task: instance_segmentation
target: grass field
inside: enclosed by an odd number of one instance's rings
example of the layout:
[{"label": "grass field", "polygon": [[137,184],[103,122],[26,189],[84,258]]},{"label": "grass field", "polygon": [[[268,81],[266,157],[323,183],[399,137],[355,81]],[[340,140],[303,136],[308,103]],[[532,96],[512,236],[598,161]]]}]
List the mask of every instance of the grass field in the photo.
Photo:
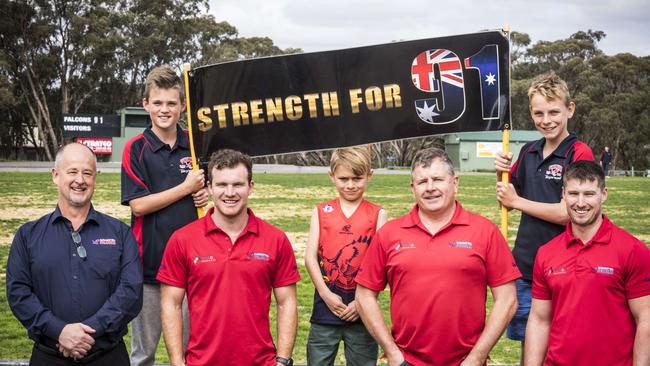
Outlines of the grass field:
[{"label": "grass field", "polygon": [[[308,231],[310,213],[314,205],[335,196],[335,191],[325,174],[260,174],[255,176],[256,186],[250,205],[257,215],[269,221],[286,232],[292,241],[303,279],[298,283],[299,329],[294,354],[297,364],[306,362],[305,351],[312,303],[313,287],[301,262]],[[10,244],[17,228],[26,221],[36,219],[52,210],[56,201],[56,191],[48,173],[0,173],[0,359],[28,359],[31,351],[31,341],[27,338],[25,330],[13,316],[7,304],[5,290],[5,267]],[[650,178],[615,177],[607,180],[611,196],[604,207],[612,220],[638,237],[646,243],[650,242]],[[408,175],[376,175],[365,197],[385,207],[392,218],[405,214],[412,206],[413,202],[408,185]],[[494,175],[480,176],[461,176],[460,190],[458,198],[465,208],[483,215],[498,223],[499,216],[494,197]],[[128,223],[130,215],[129,208],[119,205],[120,187],[119,174],[100,173],[98,177],[97,187],[93,201],[96,209],[119,218]],[[503,337],[491,354],[491,363],[516,363],[519,358],[518,344]],[[509,242],[513,243],[519,218],[518,214],[510,214]],[[158,350],[157,362],[168,362],[165,350],[163,345]],[[387,295],[383,294],[381,298],[382,306],[386,312],[388,308]],[[339,356],[338,363],[344,363],[343,358]]]}]

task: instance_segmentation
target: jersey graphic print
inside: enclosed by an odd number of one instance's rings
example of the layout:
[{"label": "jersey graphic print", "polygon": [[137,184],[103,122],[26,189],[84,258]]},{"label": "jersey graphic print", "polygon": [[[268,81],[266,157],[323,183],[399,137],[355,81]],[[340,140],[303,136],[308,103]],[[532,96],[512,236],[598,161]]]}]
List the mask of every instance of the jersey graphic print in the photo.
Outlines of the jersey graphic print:
[{"label": "jersey graphic print", "polygon": [[328,285],[332,285],[345,290],[352,290],[356,288],[355,278],[359,268],[358,262],[360,254],[366,250],[372,239],[372,236],[361,236],[352,240],[341,248],[333,256],[328,257],[324,254],[323,247],[319,245],[319,253],[318,253],[321,271],[324,280]]}]

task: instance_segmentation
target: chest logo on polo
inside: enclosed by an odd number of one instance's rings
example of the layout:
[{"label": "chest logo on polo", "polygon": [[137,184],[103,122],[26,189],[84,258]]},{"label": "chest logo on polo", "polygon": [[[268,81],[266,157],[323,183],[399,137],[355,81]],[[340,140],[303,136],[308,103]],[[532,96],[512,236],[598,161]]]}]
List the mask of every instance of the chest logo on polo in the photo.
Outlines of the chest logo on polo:
[{"label": "chest logo on polo", "polygon": [[545,179],[550,180],[559,180],[562,178],[563,166],[559,164],[553,164],[548,167],[548,168],[545,173]]},{"label": "chest logo on polo", "polygon": [[192,161],[191,157],[185,157],[180,159],[179,164],[179,169],[181,173],[185,174],[191,171],[192,169]]},{"label": "chest logo on polo", "polygon": [[109,245],[113,246],[116,245],[116,240],[112,238],[107,239],[103,239],[101,238],[99,239],[93,239],[91,242],[92,245]]},{"label": "chest logo on polo", "polygon": [[395,251],[398,251],[406,249],[416,249],[416,247],[415,243],[398,243],[395,247]]},{"label": "chest logo on polo", "polygon": [[248,253],[248,258],[251,260],[264,261],[268,261],[270,260],[270,256],[268,254],[259,252]]},{"label": "chest logo on polo", "polygon": [[211,256],[196,256],[193,261],[194,264],[204,263],[213,262],[216,260],[214,256],[210,255]]},{"label": "chest logo on polo", "polygon": [[473,244],[471,242],[459,241],[457,242],[452,242],[448,243],[448,246],[454,248],[458,248],[471,249],[473,248]]},{"label": "chest logo on polo", "polygon": [[597,273],[609,275],[613,275],[615,274],[615,270],[613,268],[604,266],[594,266],[593,269],[594,273]]},{"label": "chest logo on polo", "polygon": [[562,275],[567,273],[566,269],[563,267],[550,267],[546,272],[548,277],[549,276]]},{"label": "chest logo on polo", "polygon": [[328,204],[323,207],[323,212],[328,213],[330,213],[334,211],[334,210],[333,206],[332,206]]}]

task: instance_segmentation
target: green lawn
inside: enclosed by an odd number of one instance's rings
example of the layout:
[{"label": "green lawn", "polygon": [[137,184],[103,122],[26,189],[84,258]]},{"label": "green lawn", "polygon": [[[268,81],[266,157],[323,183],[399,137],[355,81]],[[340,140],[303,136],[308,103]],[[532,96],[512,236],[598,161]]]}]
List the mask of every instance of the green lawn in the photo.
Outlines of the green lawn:
[{"label": "green lawn", "polygon": [[[299,329],[294,355],[298,363],[306,362],[305,351],[313,293],[313,287],[301,262],[308,229],[311,210],[315,204],[334,197],[335,191],[325,174],[260,174],[253,177],[256,182],[255,191],[249,203],[256,214],[286,231],[294,244],[300,267],[302,279],[298,285]],[[13,234],[22,223],[39,217],[52,210],[56,200],[56,191],[48,173],[0,173],[0,359],[27,359],[31,351],[31,344],[24,329],[13,316],[6,302],[5,285],[5,273],[6,259]],[[612,220],[644,241],[650,243],[650,178],[615,177],[607,180],[611,196],[606,205],[606,211]],[[392,218],[406,213],[412,206],[413,202],[408,185],[408,175],[376,175],[373,179],[366,197],[387,209]],[[497,222],[500,216],[494,197],[494,176],[462,176],[458,198],[466,209],[479,213]],[[97,209],[129,222],[129,209],[119,205],[120,182],[118,174],[100,173],[93,203]],[[491,354],[492,363],[515,363],[519,360],[518,344],[502,338]],[[512,213],[508,242],[513,243],[519,216]],[[158,362],[167,362],[166,353],[162,345],[158,352]],[[382,294],[381,302],[383,309],[388,310],[388,297]],[[338,363],[344,363],[343,357],[339,357]]]}]

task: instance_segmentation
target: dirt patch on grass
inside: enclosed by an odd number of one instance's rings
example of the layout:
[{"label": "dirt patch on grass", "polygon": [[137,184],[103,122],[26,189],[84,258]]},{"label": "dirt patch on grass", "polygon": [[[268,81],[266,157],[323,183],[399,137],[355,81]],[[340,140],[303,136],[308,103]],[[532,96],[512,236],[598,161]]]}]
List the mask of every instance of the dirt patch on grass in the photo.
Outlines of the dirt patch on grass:
[{"label": "dirt patch on grass", "polygon": [[300,232],[286,232],[287,235],[292,245],[294,253],[296,257],[297,262],[300,263],[304,262],[304,255],[307,241],[308,237],[308,233]]},{"label": "dirt patch on grass", "polygon": [[[24,220],[25,222],[37,219],[49,213],[53,210],[53,207],[45,208],[34,207],[26,208],[20,207],[22,208],[0,208],[0,220]],[[25,203],[22,200],[21,203]]]}]

